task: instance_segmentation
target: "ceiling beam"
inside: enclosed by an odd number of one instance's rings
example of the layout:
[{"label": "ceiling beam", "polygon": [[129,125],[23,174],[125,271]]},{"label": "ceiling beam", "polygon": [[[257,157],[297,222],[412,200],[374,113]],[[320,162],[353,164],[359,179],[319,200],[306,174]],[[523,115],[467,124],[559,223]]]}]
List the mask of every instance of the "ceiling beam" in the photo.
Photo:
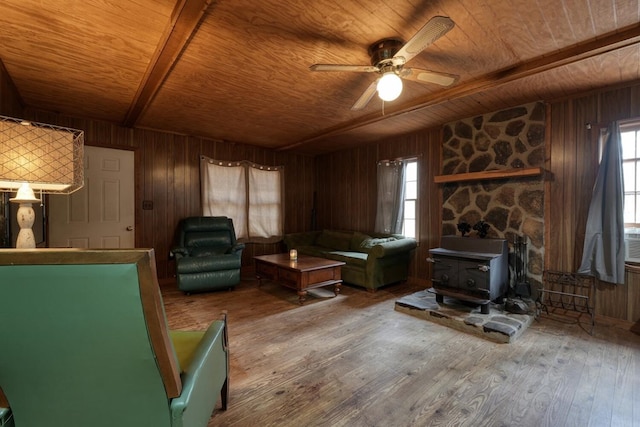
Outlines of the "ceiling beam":
[{"label": "ceiling beam", "polygon": [[195,31],[212,0],[178,0],[172,13],[171,18],[158,44],[140,85],[125,117],[123,125],[132,128],[147,108],[168,75],[178,58],[185,48]]},{"label": "ceiling beam", "polygon": [[381,121],[394,117],[410,113],[448,101],[468,96],[500,86],[510,82],[593,57],[636,44],[640,42],[640,23],[625,28],[555,52],[551,54],[541,56],[515,66],[495,71],[464,83],[431,95],[427,95],[391,108],[385,106],[385,114],[375,113],[369,114],[347,123],[326,129],[304,140],[278,148],[279,151],[289,150]]}]

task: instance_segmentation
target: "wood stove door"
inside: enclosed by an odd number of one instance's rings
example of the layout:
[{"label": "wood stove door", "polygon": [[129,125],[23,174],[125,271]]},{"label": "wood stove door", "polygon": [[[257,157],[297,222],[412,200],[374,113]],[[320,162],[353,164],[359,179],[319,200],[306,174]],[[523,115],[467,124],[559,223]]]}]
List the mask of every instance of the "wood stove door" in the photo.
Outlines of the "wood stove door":
[{"label": "wood stove door", "polygon": [[461,260],[459,263],[460,269],[459,286],[466,291],[475,296],[490,298],[490,278],[491,280],[489,265],[488,263],[476,260]]},{"label": "wood stove door", "polygon": [[444,257],[433,257],[434,263],[432,279],[431,279],[433,287],[436,288],[440,286],[445,287],[458,287],[458,260]]}]

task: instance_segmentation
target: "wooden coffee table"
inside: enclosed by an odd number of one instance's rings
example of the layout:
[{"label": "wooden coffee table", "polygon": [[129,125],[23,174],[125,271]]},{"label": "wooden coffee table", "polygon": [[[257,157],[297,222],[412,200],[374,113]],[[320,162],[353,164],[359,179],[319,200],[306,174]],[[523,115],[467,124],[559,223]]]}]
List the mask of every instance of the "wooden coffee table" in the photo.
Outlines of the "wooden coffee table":
[{"label": "wooden coffee table", "polygon": [[330,260],[322,258],[300,255],[296,261],[291,261],[288,254],[282,254],[264,255],[255,257],[256,276],[261,287],[263,278],[279,282],[284,286],[295,289],[299,297],[299,302],[302,306],[305,300],[308,290],[334,284],[334,293],[337,297],[340,291],[341,281],[341,266],[345,264],[344,262]]}]

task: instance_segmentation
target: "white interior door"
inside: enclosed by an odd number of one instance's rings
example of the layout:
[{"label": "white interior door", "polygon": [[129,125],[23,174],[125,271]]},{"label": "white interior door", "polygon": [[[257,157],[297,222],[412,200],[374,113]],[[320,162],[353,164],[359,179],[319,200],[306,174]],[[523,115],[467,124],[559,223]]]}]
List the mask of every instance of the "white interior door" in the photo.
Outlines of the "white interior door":
[{"label": "white interior door", "polygon": [[84,147],[85,158],[84,162],[85,174],[83,188],[69,195],[49,195],[49,247],[102,248],[133,248],[135,244],[134,237],[134,151],[88,146]]}]

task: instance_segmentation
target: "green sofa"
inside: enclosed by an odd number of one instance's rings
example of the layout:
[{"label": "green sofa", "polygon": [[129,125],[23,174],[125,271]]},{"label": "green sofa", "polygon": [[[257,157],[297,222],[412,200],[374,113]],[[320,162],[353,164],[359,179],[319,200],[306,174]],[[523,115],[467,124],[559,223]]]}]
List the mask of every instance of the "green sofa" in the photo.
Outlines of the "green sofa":
[{"label": "green sofa", "polygon": [[299,254],[320,257],[347,263],[342,267],[342,280],[347,283],[363,287],[372,291],[389,284],[407,280],[412,251],[417,245],[414,239],[395,234],[366,233],[346,231],[325,230],[318,231],[295,233],[285,235],[284,240],[287,250],[296,249]]}]

